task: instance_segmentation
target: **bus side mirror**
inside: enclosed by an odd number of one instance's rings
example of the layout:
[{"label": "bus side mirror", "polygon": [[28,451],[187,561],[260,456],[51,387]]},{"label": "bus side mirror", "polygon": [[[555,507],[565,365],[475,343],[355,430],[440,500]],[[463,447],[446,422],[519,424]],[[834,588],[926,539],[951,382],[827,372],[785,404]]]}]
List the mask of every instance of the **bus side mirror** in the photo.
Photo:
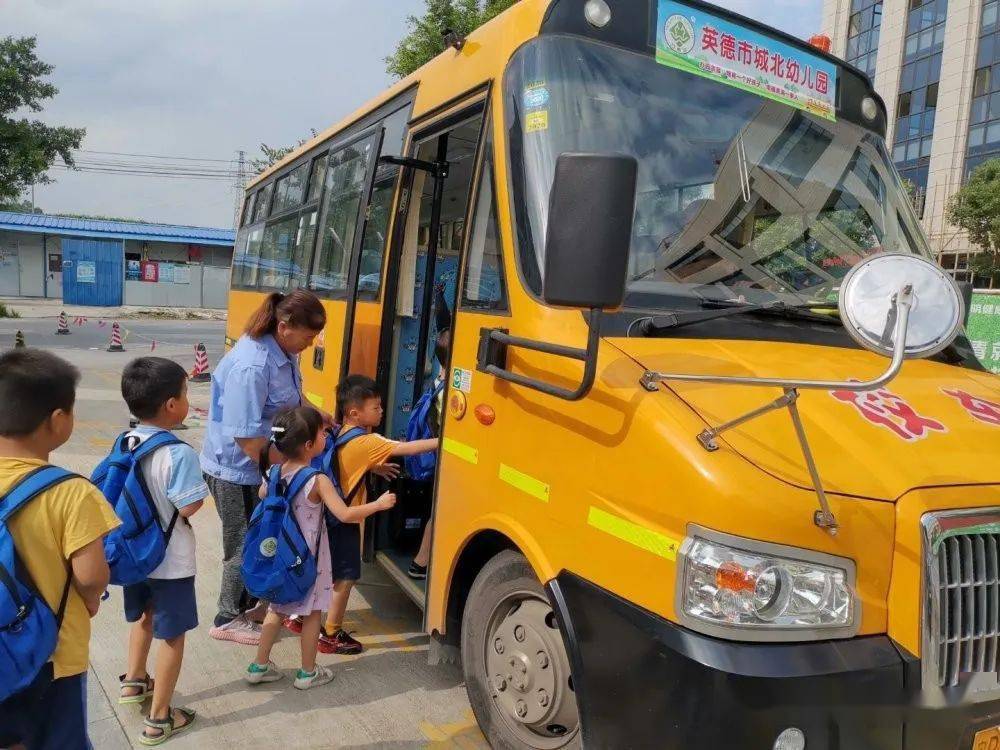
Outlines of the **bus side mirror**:
[{"label": "bus side mirror", "polygon": [[637,161],[633,157],[613,154],[563,153],[557,159],[548,216],[542,298],[549,305],[588,309],[616,309],[624,303],[637,183]]}]

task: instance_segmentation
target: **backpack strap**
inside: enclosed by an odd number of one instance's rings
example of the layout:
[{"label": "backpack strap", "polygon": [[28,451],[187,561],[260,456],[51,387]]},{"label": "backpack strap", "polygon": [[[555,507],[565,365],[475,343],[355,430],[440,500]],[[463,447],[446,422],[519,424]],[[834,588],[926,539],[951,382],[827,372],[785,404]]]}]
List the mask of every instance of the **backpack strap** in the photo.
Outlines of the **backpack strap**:
[{"label": "backpack strap", "polygon": [[[161,448],[185,443],[167,430],[160,430],[132,449],[133,464],[138,470],[141,461]],[[146,496],[150,501],[164,536],[165,545],[169,545],[180,512],[175,508],[166,529],[163,529],[158,510],[152,500],[141,468],[136,474]]]},{"label": "backpack strap", "polygon": [[184,442],[168,431],[161,430],[151,436],[144,441],[133,450],[133,459],[136,463],[160,448],[170,445],[182,444]]},{"label": "backpack strap", "polygon": [[[350,505],[365,480],[367,473],[363,474],[359,480],[345,497],[339,475],[339,461],[335,470],[332,465],[329,473],[334,482],[335,488],[340,495],[346,505]],[[363,428],[359,427],[355,427],[336,438],[332,454],[331,464],[336,456],[339,449],[356,439],[369,433]]]},{"label": "backpack strap", "polygon": [[5,522],[26,504],[42,493],[54,486],[78,476],[78,475],[56,466],[46,465],[30,472],[15,484],[0,500],[0,523]]},{"label": "backpack strap", "polygon": [[320,470],[310,467],[304,467],[297,472],[292,478],[288,485],[285,496],[288,500],[292,500],[304,487],[312,478],[321,474]]},{"label": "backpack strap", "polygon": [[[30,472],[15,484],[0,500],[0,523],[6,523],[12,516],[29,502],[51,488],[76,477],[79,475],[56,466],[46,465]],[[56,615],[57,627],[61,627],[64,616],[71,584],[71,574],[67,563],[67,576]]]}]

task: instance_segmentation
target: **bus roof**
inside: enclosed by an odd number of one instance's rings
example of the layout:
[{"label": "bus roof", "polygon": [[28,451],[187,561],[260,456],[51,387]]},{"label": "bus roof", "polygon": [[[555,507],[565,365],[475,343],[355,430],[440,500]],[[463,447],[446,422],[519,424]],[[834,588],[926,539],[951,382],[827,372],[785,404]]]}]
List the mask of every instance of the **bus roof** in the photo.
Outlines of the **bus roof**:
[{"label": "bus roof", "polygon": [[[545,11],[552,0],[520,0],[513,6],[472,33],[462,51],[446,50],[413,73],[397,82],[385,91],[330,127],[317,134],[250,181],[246,188],[250,190],[301,156],[334,136],[370,112],[419,83],[422,79],[435,80],[443,77],[445,81],[457,83],[455,94],[468,90],[464,77],[449,76],[444,72],[451,66],[471,64],[470,57],[486,46],[497,47],[502,38],[506,43],[502,47],[512,51],[525,41],[538,33]],[[436,97],[421,97],[419,88],[413,114],[414,119],[447,100]],[[501,27],[514,29],[513,35],[515,42],[511,43],[511,34],[498,34]],[[474,70],[485,71],[491,59],[474,66]],[[506,56],[502,63],[501,70],[507,63]]]}]

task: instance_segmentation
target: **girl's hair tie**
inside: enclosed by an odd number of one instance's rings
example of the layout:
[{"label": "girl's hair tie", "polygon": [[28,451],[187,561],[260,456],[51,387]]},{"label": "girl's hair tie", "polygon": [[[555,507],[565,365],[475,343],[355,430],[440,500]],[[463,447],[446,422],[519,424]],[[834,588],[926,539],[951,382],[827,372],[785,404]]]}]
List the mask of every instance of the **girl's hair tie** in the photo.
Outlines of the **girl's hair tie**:
[{"label": "girl's hair tie", "polygon": [[286,432],[286,428],[277,426],[272,426],[271,429],[272,434],[282,434]]}]

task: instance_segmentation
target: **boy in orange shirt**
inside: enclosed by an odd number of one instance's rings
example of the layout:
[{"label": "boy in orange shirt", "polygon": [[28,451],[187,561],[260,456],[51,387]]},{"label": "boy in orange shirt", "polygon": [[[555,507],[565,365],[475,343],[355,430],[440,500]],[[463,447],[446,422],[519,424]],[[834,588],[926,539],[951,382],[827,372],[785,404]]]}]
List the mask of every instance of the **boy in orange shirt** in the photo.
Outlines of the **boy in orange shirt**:
[{"label": "boy in orange shirt", "polygon": [[[96,613],[110,576],[102,539],[120,523],[107,499],[87,480],[81,477],[58,483],[33,499],[6,522],[18,553],[39,594],[55,613],[66,598],[55,652],[30,687],[0,703],[0,748],[22,744],[32,750],[87,749],[86,680],[89,656],[90,620]],[[69,440],[75,423],[73,414],[79,370],[53,354],[36,349],[15,349],[0,357],[0,499],[26,476],[49,463],[49,454]]]}]

